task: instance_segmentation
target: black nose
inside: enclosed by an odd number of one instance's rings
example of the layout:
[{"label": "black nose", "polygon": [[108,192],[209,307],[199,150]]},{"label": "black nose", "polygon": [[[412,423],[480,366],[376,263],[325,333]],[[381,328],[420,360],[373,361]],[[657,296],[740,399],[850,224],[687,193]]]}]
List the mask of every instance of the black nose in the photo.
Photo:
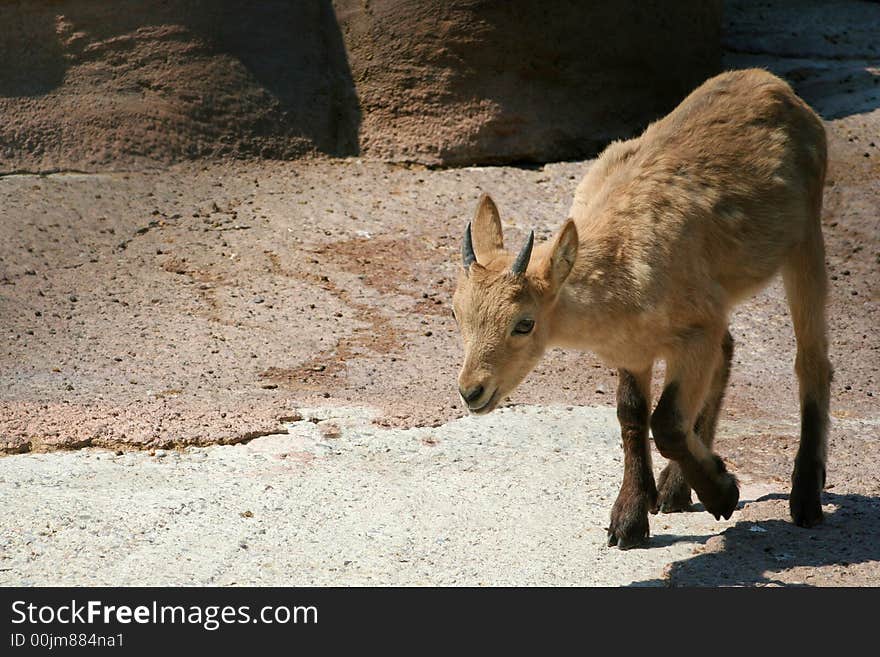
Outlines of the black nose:
[{"label": "black nose", "polygon": [[460,388],[460,394],[465,401],[465,402],[470,403],[474,401],[480,397],[484,393],[484,388],[481,384],[468,390]]}]

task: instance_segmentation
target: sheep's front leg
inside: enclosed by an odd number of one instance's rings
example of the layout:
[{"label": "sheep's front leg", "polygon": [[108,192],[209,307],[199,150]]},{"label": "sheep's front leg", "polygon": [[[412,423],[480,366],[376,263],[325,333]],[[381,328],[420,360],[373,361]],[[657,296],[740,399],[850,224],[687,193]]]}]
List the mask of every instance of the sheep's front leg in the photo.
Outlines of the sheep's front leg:
[{"label": "sheep's front leg", "polygon": [[695,420],[707,397],[713,375],[720,366],[722,331],[692,330],[676,352],[668,356],[665,388],[651,418],[651,428],[655,444],[664,457],[677,463],[686,481],[695,492],[707,510],[717,518],[730,518],[739,501],[739,489],[735,477],[726,471],[724,463],[700,438],[694,431]]},{"label": "sheep's front leg", "polygon": [[649,535],[648,512],[656,513],[657,503],[657,493],[653,475],[648,437],[648,429],[650,409],[650,391],[651,371],[650,367],[647,371],[636,374],[620,369],[617,396],[617,413],[621,428],[624,456],[624,476],[620,491],[612,509],[608,537],[609,546],[617,545],[622,550],[644,543]]},{"label": "sheep's front leg", "polygon": [[[715,371],[714,377],[710,386],[708,396],[694,424],[694,431],[711,451],[713,445],[716,427],[729,377],[734,345],[733,338],[728,330],[723,338],[721,346],[722,352],[721,364]],[[660,474],[657,481],[658,493],[658,504],[660,512],[665,513],[690,510],[692,505],[691,490],[678,463],[672,460]]]}]

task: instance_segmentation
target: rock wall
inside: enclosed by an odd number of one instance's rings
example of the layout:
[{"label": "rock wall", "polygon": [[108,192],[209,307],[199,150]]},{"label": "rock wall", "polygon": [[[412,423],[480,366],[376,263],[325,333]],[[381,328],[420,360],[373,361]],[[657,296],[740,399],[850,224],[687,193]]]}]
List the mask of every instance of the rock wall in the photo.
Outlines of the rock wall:
[{"label": "rock wall", "polygon": [[428,2],[416,0],[339,0],[335,3],[362,111],[361,146],[365,153],[376,157],[444,164],[543,162],[591,155],[611,139],[630,135],[674,106],[694,87],[720,70],[721,0],[680,0],[674,3],[657,0],[561,0],[535,1],[455,0]]},{"label": "rock wall", "polygon": [[176,1],[146,0],[33,0],[0,4],[0,171],[130,168],[221,156],[290,159],[317,153],[444,165],[548,161],[590,155],[612,138],[629,135],[672,107],[691,89],[720,68],[720,0],[640,1],[513,0],[274,0],[252,3],[229,0]]},{"label": "rock wall", "polygon": [[123,168],[216,156],[294,158],[316,151],[337,155],[357,153],[358,108],[338,26],[329,0],[239,2],[232,0],[172,1],[150,0],[35,0],[0,3],[0,170],[76,168],[85,169]]}]

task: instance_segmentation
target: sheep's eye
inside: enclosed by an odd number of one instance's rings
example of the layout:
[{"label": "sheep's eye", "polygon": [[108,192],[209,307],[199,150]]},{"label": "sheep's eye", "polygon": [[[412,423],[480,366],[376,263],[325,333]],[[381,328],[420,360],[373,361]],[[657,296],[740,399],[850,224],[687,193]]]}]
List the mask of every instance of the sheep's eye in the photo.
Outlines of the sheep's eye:
[{"label": "sheep's eye", "polygon": [[524,335],[529,334],[532,330],[534,326],[534,320],[528,319],[524,319],[519,321],[514,328],[514,333],[517,334]]},{"label": "sheep's eye", "polygon": [[457,317],[455,312],[454,309],[450,309],[453,320],[457,322]]}]

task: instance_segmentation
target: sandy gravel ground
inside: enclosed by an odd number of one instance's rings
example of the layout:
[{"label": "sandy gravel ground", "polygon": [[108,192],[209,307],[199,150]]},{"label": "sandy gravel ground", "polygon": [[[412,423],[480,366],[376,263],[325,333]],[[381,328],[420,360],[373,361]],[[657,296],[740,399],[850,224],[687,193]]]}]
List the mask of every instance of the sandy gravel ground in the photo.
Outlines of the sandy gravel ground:
[{"label": "sandy gravel ground", "polygon": [[[780,285],[776,285],[737,312],[732,327],[739,348],[717,447],[733,471],[761,491],[723,527],[704,512],[654,519],[655,548],[618,557],[600,541],[620,475],[620,453],[610,437],[581,431],[582,457],[567,456],[563,474],[545,467],[555,429],[538,415],[509,433],[488,430],[486,440],[520,440],[530,445],[527,465],[509,449],[486,449],[478,455],[492,495],[474,489],[453,456],[435,470],[425,464],[437,451],[421,445],[420,465],[437,495],[457,491],[484,534],[465,560],[466,536],[475,525],[463,523],[451,539],[460,559],[428,548],[430,519],[406,516],[425,479],[396,460],[364,473],[363,458],[381,460],[382,428],[435,427],[451,454],[469,454],[448,423],[462,417],[454,386],[460,351],[448,309],[461,225],[482,189],[494,193],[508,222],[508,239],[519,240],[532,225],[549,237],[587,163],[554,164],[540,169],[415,170],[357,161],[177,168],[167,172],[17,176],[0,179],[4,231],[2,305],[5,347],[1,355],[3,444],[10,453],[90,446],[126,451],[12,456],[0,460],[5,500],[11,500],[0,548],[4,582],[426,583],[741,584],[761,583],[878,584],[878,474],[877,351],[878,185],[874,153],[860,143],[880,118],[876,112],[830,122],[834,159],[825,220],[833,287],[830,314],[835,375],[826,526],[806,533],[787,523],[787,482],[797,441],[796,395],[791,367],[795,347]],[[375,408],[367,448],[346,458],[319,457],[290,469],[250,453],[257,436],[280,433],[312,406]],[[615,375],[588,354],[553,352],[511,400],[516,403],[609,407],[613,402]],[[342,496],[363,485],[370,489],[394,488],[391,507],[372,496],[370,513],[397,514],[396,529],[377,553],[365,541],[369,514],[351,512],[332,523],[320,512],[329,486]],[[294,537],[270,558],[270,541],[237,515],[261,499],[255,482],[278,489],[288,501],[263,516],[266,532],[325,531],[323,548]],[[510,493],[526,478],[553,481],[561,498],[542,501],[540,521],[529,499]],[[205,526],[227,526],[241,528],[217,544],[217,552],[190,540]],[[519,552],[522,527],[497,509],[514,508],[531,523],[528,559]],[[211,500],[194,524],[169,509]],[[177,453],[182,446],[250,442],[247,447]],[[344,568],[330,558],[348,544],[358,568]],[[102,535],[108,521],[127,514],[134,527]],[[492,560],[517,559],[518,568],[499,575]],[[154,567],[138,571],[126,558],[133,550]],[[170,450],[165,458],[126,453],[133,448]],[[674,533],[696,539],[669,539],[659,520]],[[239,536],[255,550],[236,547]]]}]

